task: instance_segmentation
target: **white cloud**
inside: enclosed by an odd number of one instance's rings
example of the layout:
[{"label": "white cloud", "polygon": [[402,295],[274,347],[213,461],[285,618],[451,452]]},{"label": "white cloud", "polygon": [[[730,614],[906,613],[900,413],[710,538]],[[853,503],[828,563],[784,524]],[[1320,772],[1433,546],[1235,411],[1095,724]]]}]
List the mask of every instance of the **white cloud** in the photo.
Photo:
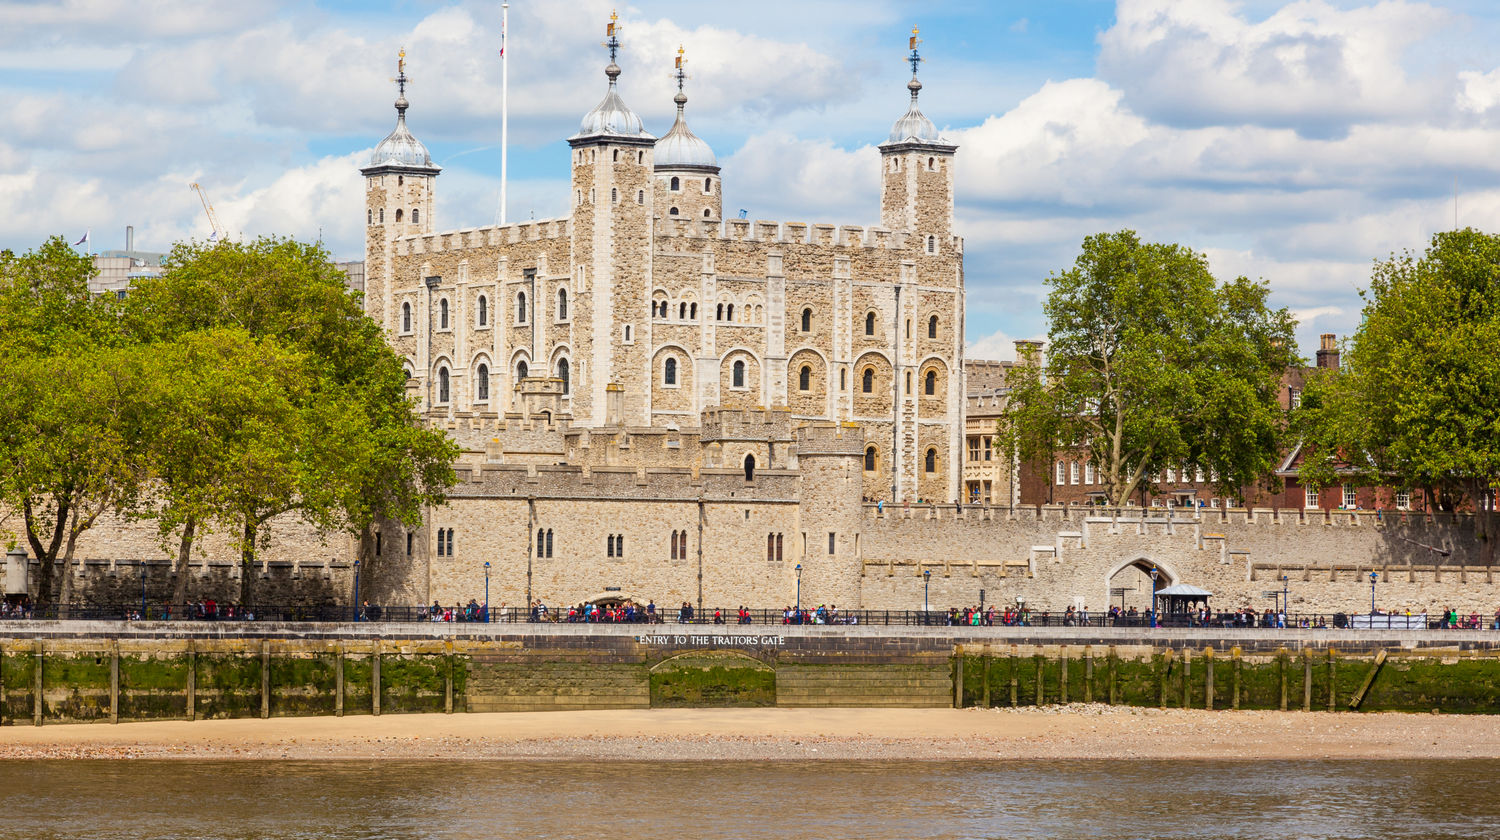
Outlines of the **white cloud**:
[{"label": "white cloud", "polygon": [[877,224],[879,220],[879,155],[872,145],[849,151],[824,140],[805,140],[778,131],[752,136],[737,152],[722,161],[726,216],[733,217],[741,207],[747,209],[751,218],[843,224]]},{"label": "white cloud", "polygon": [[1368,120],[1412,117],[1430,113],[1436,93],[1445,85],[1437,79],[1408,78],[1402,60],[1407,50],[1450,21],[1450,14],[1432,5],[1395,0],[1345,9],[1320,0],[1294,0],[1258,22],[1249,19],[1239,4],[1228,0],[1119,0],[1115,25],[1100,36],[1099,75],[1125,92],[1132,107],[1153,118],[1177,125],[1234,124],[1248,123],[1290,127],[1312,135],[1337,135],[1353,123]]},{"label": "white cloud", "polygon": [[[1014,338],[1003,330],[994,332],[967,343],[965,354],[968,359],[987,360],[1015,361],[1016,357],[1014,345]],[[1035,336],[1036,340],[1045,340],[1045,336]]]}]

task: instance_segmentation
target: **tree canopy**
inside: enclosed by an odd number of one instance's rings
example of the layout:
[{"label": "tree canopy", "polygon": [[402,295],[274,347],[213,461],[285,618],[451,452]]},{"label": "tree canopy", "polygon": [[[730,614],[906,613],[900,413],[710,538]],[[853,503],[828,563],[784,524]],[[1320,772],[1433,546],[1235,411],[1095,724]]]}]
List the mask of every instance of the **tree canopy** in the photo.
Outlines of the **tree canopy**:
[{"label": "tree canopy", "polygon": [[[41,598],[53,596],[53,561],[68,558],[77,539],[104,512],[156,519],[164,543],[175,538],[180,562],[187,562],[195,538],[220,527],[235,535],[244,565],[240,599],[251,601],[254,557],[268,519],[292,512],[324,534],[343,530],[363,538],[382,517],[418,526],[425,506],[440,503],[452,481],[457,448],[441,431],[423,428],[406,393],[403,366],[320,246],[264,237],[249,243],[177,245],[165,261],[162,276],[140,280],[124,304],[87,292],[92,264],[57,238],[23,257],[0,256],[0,318],[21,327],[0,337],[12,374],[0,381],[0,506],[23,511],[26,540],[42,563]],[[178,598],[187,578],[179,573]]]},{"label": "tree canopy", "polygon": [[1025,358],[1007,374],[1011,395],[1000,425],[999,444],[1030,462],[1048,464],[1060,450],[1086,449],[1110,503],[1122,506],[1139,487],[1154,487],[1154,478],[1167,468],[1204,471],[1225,495],[1238,496],[1241,487],[1259,482],[1275,465],[1286,421],[1278,399],[1284,369],[1296,362],[1293,319],[1285,309],[1270,309],[1268,285],[1241,277],[1224,283],[1211,276],[1205,256],[1175,244],[1145,243],[1129,230],[1087,237],[1072,268],[1049,276],[1045,312],[1049,325],[1047,358]]},{"label": "tree canopy", "polygon": [[[1365,483],[1427,488],[1437,497],[1462,502],[1483,513],[1484,502],[1500,482],[1500,280],[1500,236],[1467,229],[1436,234],[1422,256],[1404,252],[1375,263],[1360,327],[1354,334],[1337,372],[1326,372],[1308,385],[1298,426],[1308,445],[1300,476],[1309,485],[1324,486],[1352,473]],[[1492,535],[1491,516],[1480,516],[1481,534]]]}]

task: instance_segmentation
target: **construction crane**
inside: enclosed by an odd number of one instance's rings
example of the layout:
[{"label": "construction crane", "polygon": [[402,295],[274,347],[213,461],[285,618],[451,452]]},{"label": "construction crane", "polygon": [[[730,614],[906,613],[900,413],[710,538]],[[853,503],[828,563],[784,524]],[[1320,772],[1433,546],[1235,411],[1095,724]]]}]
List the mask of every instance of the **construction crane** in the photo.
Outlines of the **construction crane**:
[{"label": "construction crane", "polygon": [[198,183],[194,182],[190,187],[198,194],[213,232],[210,237],[210,241],[223,241],[227,239],[227,233],[222,227],[213,208],[204,191]]}]

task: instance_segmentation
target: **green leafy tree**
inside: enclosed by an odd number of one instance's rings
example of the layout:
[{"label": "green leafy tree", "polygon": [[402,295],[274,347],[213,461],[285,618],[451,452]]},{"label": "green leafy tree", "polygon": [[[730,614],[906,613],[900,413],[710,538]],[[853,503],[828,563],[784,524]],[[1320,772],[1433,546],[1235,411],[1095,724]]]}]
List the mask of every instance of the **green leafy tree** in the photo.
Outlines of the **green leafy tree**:
[{"label": "green leafy tree", "polygon": [[324,533],[342,528],[371,544],[374,524],[386,517],[417,527],[426,506],[440,504],[455,478],[452,466],[459,450],[441,431],[422,428],[407,395],[401,359],[386,344],[378,326],[363,313],[358,296],[346,289],[343,277],[320,246],[266,237],[250,243],[177,245],[164,262],[165,274],[142,282],[131,294],[129,324],[149,341],[170,342],[206,330],[238,330],[267,354],[274,347],[297,356],[302,383],[288,392],[289,406],[235,441],[216,467],[182,473],[190,482],[177,495],[184,507],[170,518],[200,527],[211,521],[235,526],[243,557],[241,600],[253,600],[251,567],[266,521],[292,511]]},{"label": "green leafy tree", "polygon": [[127,511],[137,504],[150,469],[139,443],[144,412],[139,395],[143,374],[139,358],[123,339],[111,298],[91,296],[87,284],[93,273],[91,259],[73,251],[62,238],[53,237],[36,250],[17,257],[8,251],[0,255],[0,336],[0,356],[6,359],[5,375],[0,377],[0,504],[10,509],[32,556],[39,561],[37,589],[42,605],[69,594],[70,574],[57,581],[57,564],[71,562],[78,539],[106,514]]},{"label": "green leafy tree", "polygon": [[1465,502],[1475,510],[1487,562],[1494,554],[1495,519],[1484,503],[1500,484],[1500,340],[1500,236],[1467,229],[1436,234],[1422,257],[1407,251],[1375,264],[1363,317],[1337,372],[1323,374],[1308,385],[1299,422],[1309,453],[1301,468],[1302,480],[1317,487],[1332,483],[1350,471],[1366,483],[1428,488],[1437,498]]},{"label": "green leafy tree", "polygon": [[1086,448],[1110,502],[1119,506],[1166,468],[1203,469],[1225,495],[1238,496],[1242,487],[1260,482],[1274,467],[1286,423],[1277,398],[1285,367],[1296,363],[1293,320],[1285,309],[1270,309],[1267,284],[1241,278],[1221,283],[1210,274],[1205,256],[1174,244],[1144,243],[1129,230],[1087,237],[1072,269],[1048,277],[1049,346],[1046,360],[1026,359],[1008,374],[1011,395],[996,445],[1033,463],[1050,464],[1057,451]]}]

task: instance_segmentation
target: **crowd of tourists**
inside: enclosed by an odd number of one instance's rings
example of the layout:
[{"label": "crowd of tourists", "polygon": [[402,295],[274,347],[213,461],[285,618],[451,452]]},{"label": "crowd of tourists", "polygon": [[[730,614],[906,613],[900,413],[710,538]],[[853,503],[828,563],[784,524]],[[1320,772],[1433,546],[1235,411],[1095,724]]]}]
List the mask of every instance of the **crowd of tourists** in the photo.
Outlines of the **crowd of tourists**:
[{"label": "crowd of tourists", "polygon": [[[782,623],[790,625],[850,625],[858,623],[858,616],[854,614],[841,613],[836,605],[819,605],[811,609],[786,606],[782,612]],[[747,617],[742,623],[750,623],[747,612],[741,606],[741,614]]]}]

